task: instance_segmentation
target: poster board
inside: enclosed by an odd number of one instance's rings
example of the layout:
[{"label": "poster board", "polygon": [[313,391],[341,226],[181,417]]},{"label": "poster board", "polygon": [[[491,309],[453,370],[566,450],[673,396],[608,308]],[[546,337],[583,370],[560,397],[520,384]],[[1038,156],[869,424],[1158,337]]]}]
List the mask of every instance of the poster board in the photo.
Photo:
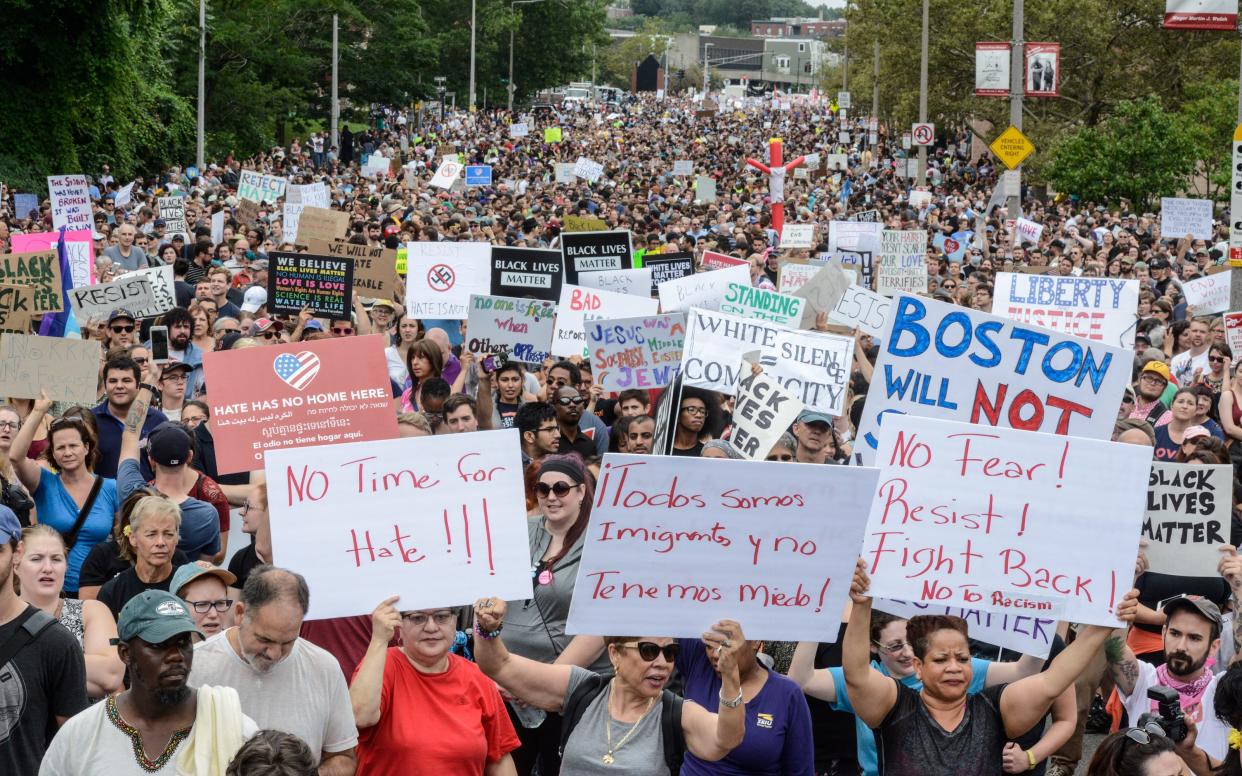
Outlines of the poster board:
[{"label": "poster board", "polygon": [[490,285],[490,262],[493,251],[491,244],[480,242],[407,242],[406,306],[408,317],[460,320],[468,318],[471,295],[486,294]]},{"label": "poster board", "polygon": [[20,398],[38,398],[43,389],[52,400],[88,406],[94,405],[98,398],[98,380],[102,344],[88,340],[6,333],[0,336],[0,391],[4,396]]},{"label": "poster board", "polygon": [[1147,490],[1146,510],[1141,533],[1148,543],[1146,549],[1149,571],[1182,576],[1203,576],[1212,572],[1221,558],[1220,548],[1230,543],[1233,489],[1233,471],[1231,466],[1157,461],[1152,463]]},{"label": "poster board", "polygon": [[349,319],[352,313],[353,299],[353,259],[314,254],[273,251],[268,254],[269,261],[267,310],[275,314],[298,315],[303,308],[309,308],[315,316],[333,319]]},{"label": "poster board", "polygon": [[1069,277],[1002,272],[997,274],[992,306],[993,314],[1086,339],[1126,348],[1133,348],[1137,319],[1139,281],[1114,278]]},{"label": "poster board", "polygon": [[554,302],[559,301],[564,272],[563,258],[559,250],[494,246],[491,250],[491,264],[490,291],[492,295],[500,295],[541,299]]},{"label": "poster board", "polygon": [[630,318],[593,320],[586,325],[587,345],[595,381],[606,392],[618,392],[631,388],[653,389],[669,385],[679,375],[685,336],[685,316],[682,312]]},{"label": "poster board", "polygon": [[551,355],[551,344],[555,322],[556,304],[545,300],[518,298],[490,295],[471,295],[465,349],[474,354],[505,353],[512,359],[531,366],[542,365],[543,360]]}]

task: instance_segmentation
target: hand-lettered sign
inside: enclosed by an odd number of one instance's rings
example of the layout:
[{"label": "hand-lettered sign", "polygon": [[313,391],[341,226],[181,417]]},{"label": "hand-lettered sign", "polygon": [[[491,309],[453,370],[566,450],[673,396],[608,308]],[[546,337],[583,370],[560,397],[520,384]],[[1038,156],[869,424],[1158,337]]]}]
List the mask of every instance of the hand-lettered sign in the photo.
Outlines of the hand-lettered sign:
[{"label": "hand-lettered sign", "polygon": [[491,267],[490,290],[493,295],[534,298],[555,302],[559,300],[560,288],[563,281],[563,261],[560,251],[529,248],[519,248],[496,246],[491,249]]},{"label": "hand-lettered sign", "polygon": [[407,316],[419,318],[462,320],[468,317],[470,297],[476,294],[486,294],[489,289],[489,262],[493,248],[487,242],[407,242],[407,273],[406,298]]},{"label": "hand-lettered sign", "polygon": [[92,405],[98,397],[98,378],[101,350],[100,343],[93,341],[19,334],[4,334],[0,339],[0,395],[22,398],[36,398],[45,389],[50,399],[85,405]]},{"label": "hand-lettered sign", "polygon": [[551,301],[488,295],[471,295],[467,329],[466,351],[477,354],[507,353],[511,359],[530,365],[542,365],[543,360],[551,355],[551,344],[555,322],[556,305]]},{"label": "hand-lettered sign", "polygon": [[1143,536],[1149,541],[1146,550],[1150,571],[1183,576],[1203,576],[1215,569],[1220,557],[1220,548],[1230,543],[1233,483],[1233,466],[1189,463],[1153,462],[1147,492],[1147,510],[1143,525]]},{"label": "hand-lettered sign", "polygon": [[997,274],[992,306],[993,314],[1060,332],[1125,348],[1133,348],[1137,319],[1139,281],[1116,278],[1100,278],[1025,274],[1002,272]]},{"label": "hand-lettered sign", "polygon": [[351,316],[353,284],[353,259],[322,255],[269,251],[268,311],[277,314],[297,315],[306,306],[317,316],[338,319],[347,319]]},{"label": "hand-lettered sign", "polygon": [[586,331],[594,378],[605,392],[617,392],[631,388],[659,388],[670,384],[679,373],[685,334],[685,315],[679,313],[634,318],[594,320],[587,324]]}]

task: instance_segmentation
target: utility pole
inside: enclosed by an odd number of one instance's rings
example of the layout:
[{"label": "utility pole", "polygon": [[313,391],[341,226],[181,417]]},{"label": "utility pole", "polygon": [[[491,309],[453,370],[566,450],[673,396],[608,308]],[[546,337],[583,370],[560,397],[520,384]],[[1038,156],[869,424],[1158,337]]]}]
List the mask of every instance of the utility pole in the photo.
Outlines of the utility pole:
[{"label": "utility pole", "polygon": [[706,98],[709,90],[709,64],[708,49],[715,45],[712,43],[704,43],[703,66],[703,86],[704,98]]},{"label": "utility pole", "polygon": [[880,69],[880,44],[878,40],[873,43],[873,79],[872,102],[871,114],[872,120],[876,122],[875,128],[876,142],[871,145],[878,146],[879,83]]},{"label": "utility pole", "polygon": [[196,164],[201,174],[204,169],[205,157],[205,41],[206,37],[205,18],[205,8],[206,0],[199,0],[200,42],[198,66],[197,134],[196,141]]},{"label": "utility pole", "polygon": [[[1238,227],[1242,219],[1242,165],[1239,161],[1239,150],[1242,146],[1242,61],[1240,61],[1240,74],[1238,104],[1238,124],[1233,135],[1230,151],[1230,157],[1233,167],[1229,221],[1229,265],[1233,266],[1238,259],[1238,254],[1242,252],[1242,228]],[[1235,268],[1230,274],[1230,303],[1229,310],[1234,311],[1242,309],[1242,268]]]},{"label": "utility pole", "polygon": [[[928,99],[928,76],[929,0],[923,0],[922,5],[921,48],[920,73],[919,123],[927,123]],[[920,144],[918,154],[917,177],[917,185],[925,185],[927,177],[927,147]]]},{"label": "utility pole", "polygon": [[849,59],[848,40],[848,27],[844,39],[844,47],[842,65],[843,74],[842,91],[849,91],[848,82],[848,63]]},{"label": "utility pole", "polygon": [[[1021,131],[1023,121],[1023,101],[1025,86],[1024,45],[1024,0],[1013,0],[1013,19],[1012,24],[1010,98],[1010,124]],[[1007,198],[1007,214],[1010,219],[1017,219],[1021,212],[1021,186]],[[1017,169],[1021,176],[1021,166]]]},{"label": "utility pole", "polygon": [[476,102],[475,74],[476,70],[476,0],[471,0],[471,38],[470,61],[469,84],[469,110],[474,111]]},{"label": "utility pole", "polygon": [[339,65],[339,15],[333,13],[332,60],[331,102],[330,115],[330,146],[339,146],[339,135],[338,137],[340,109],[338,89]]}]

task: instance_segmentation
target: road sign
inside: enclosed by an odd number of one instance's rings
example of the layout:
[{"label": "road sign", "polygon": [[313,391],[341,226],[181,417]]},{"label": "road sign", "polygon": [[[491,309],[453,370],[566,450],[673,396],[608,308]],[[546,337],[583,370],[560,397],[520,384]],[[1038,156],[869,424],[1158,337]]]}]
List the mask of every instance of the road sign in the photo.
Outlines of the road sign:
[{"label": "road sign", "polygon": [[1036,149],[1025,135],[1015,127],[1009,126],[990,146],[992,153],[1011,170],[1016,168]]},{"label": "road sign", "polygon": [[844,109],[852,109],[852,100],[851,93],[847,91],[838,92],[838,107]]},{"label": "road sign", "polygon": [[465,181],[467,186],[480,186],[492,184],[492,167],[489,165],[474,165],[465,167]]},{"label": "road sign", "polygon": [[1232,163],[1233,167],[1230,209],[1229,264],[1233,267],[1242,267],[1242,123],[1234,130],[1232,146]]},{"label": "road sign", "polygon": [[935,134],[934,124],[926,123],[927,124],[917,123],[912,126],[911,136],[913,145],[918,146],[930,146],[934,144]]}]

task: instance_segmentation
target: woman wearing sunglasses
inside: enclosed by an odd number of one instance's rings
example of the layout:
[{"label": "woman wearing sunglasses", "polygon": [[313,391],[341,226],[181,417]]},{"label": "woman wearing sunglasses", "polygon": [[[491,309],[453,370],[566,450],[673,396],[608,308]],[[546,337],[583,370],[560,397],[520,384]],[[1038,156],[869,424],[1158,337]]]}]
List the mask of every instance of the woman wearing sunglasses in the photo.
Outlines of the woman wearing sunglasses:
[{"label": "woman wearing sunglasses", "polygon": [[746,725],[746,702],[739,672],[739,654],[749,648],[736,622],[721,621],[702,640],[713,655],[721,683],[717,696],[708,700],[714,712],[690,699],[683,702],[666,687],[682,647],[674,638],[650,636],[612,636],[603,638],[614,675],[610,678],[573,665],[541,663],[510,653],[500,635],[507,610],[506,602],[488,598],[475,602],[475,656],[482,670],[508,692],[537,708],[562,714],[562,774],[595,773],[607,770],[638,776],[676,776],[687,753],[703,761],[719,761],[742,743]]},{"label": "woman wearing sunglasses", "polygon": [[1087,776],[1191,776],[1191,771],[1180,756],[1173,741],[1167,737],[1156,722],[1148,722],[1145,726],[1132,728],[1109,735],[1098,746],[1088,766]]}]

